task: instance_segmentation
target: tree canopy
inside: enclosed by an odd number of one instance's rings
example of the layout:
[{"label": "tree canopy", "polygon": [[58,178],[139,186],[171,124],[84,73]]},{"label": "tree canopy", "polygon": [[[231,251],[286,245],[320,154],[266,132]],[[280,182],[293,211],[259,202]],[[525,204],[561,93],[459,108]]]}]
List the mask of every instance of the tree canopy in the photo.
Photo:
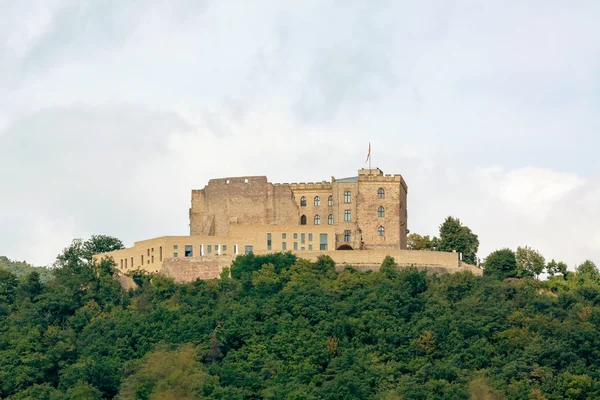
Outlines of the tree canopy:
[{"label": "tree canopy", "polygon": [[53,273],[55,278],[43,283],[34,272],[21,278],[7,271],[0,272],[0,398],[13,399],[378,399],[591,399],[600,397],[600,283],[594,263],[584,262],[577,270],[541,282],[528,277],[504,280],[519,273],[514,252],[504,248],[486,257],[483,277],[465,273],[439,276],[414,269],[399,269],[391,256],[384,261],[379,272],[359,272],[350,266],[337,273],[332,258],[322,257],[314,263],[287,253],[239,256],[221,279],[177,284],[169,276],[137,274],[139,287],[125,292],[114,279],[114,265],[109,261],[97,262],[76,253],[85,247],[77,244],[64,254]]}]

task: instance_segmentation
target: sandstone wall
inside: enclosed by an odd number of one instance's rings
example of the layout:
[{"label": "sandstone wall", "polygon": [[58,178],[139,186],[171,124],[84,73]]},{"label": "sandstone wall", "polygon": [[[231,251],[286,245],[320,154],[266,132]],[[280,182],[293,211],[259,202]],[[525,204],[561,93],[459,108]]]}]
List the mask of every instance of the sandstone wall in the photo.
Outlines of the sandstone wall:
[{"label": "sandstone wall", "polygon": [[160,272],[166,275],[174,278],[175,282],[180,283],[191,282],[199,279],[203,280],[216,279],[220,278],[221,273],[225,267],[229,267],[233,261],[233,257],[228,257],[222,256],[220,257],[198,257],[182,259],[180,258],[175,259],[171,258],[164,261]]}]

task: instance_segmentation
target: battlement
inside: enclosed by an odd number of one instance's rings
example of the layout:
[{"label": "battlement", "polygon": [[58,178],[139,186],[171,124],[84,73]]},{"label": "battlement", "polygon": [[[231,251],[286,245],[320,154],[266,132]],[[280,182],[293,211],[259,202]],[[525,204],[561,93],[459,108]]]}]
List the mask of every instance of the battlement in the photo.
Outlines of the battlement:
[{"label": "battlement", "polygon": [[208,181],[208,186],[217,186],[235,184],[267,184],[267,176],[244,176],[242,177],[232,177],[212,179]]}]

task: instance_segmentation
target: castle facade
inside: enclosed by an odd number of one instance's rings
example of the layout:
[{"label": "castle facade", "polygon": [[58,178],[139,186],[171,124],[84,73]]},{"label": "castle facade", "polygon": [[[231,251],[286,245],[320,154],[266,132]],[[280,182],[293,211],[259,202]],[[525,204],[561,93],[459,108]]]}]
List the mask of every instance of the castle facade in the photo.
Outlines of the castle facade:
[{"label": "castle facade", "polygon": [[468,269],[478,274],[478,269],[461,263],[456,253],[406,250],[408,229],[407,222],[407,185],[401,175],[386,175],[379,169],[359,169],[357,176],[313,183],[270,183],[265,176],[254,176],[213,179],[201,190],[192,190],[189,213],[190,225],[190,236],[166,236],[135,242],[133,247],[97,255],[96,258],[113,257],[120,271],[125,272],[140,269],[150,272],[162,272],[180,281],[218,278],[224,267],[228,267],[239,254],[262,254],[281,251],[291,251],[303,258],[314,260],[321,254],[328,254],[339,264],[346,264],[369,269],[378,268],[387,254],[393,256],[399,265],[442,269],[442,273]]}]

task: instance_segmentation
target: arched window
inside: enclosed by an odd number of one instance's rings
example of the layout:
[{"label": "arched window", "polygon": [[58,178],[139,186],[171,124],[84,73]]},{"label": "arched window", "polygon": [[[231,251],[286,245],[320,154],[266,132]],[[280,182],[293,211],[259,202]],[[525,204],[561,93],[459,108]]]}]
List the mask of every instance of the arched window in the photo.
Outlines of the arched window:
[{"label": "arched window", "polygon": [[328,198],[328,206],[333,206],[333,197],[330,195]]},{"label": "arched window", "polygon": [[385,236],[385,228],[383,226],[379,226],[378,229],[378,235],[381,236]]},{"label": "arched window", "polygon": [[302,225],[306,225],[307,221],[307,219],[305,215],[302,215],[301,217],[300,224]]},{"label": "arched window", "polygon": [[378,191],[378,199],[384,199],[385,197],[385,192],[383,188],[379,188]]},{"label": "arched window", "polygon": [[320,217],[319,215],[315,215],[314,220],[314,224],[316,225],[320,225]]},{"label": "arched window", "polygon": [[329,225],[333,225],[334,223],[334,221],[333,214],[329,214],[328,219],[328,223]]},{"label": "arched window", "polygon": [[300,206],[304,206],[302,207],[306,206],[306,197],[304,196],[302,196],[300,200]]},{"label": "arched window", "polygon": [[385,210],[383,206],[380,206],[378,209],[378,217],[384,217],[385,215]]},{"label": "arched window", "polygon": [[314,201],[314,206],[320,206],[320,198],[319,196],[315,196]]}]

